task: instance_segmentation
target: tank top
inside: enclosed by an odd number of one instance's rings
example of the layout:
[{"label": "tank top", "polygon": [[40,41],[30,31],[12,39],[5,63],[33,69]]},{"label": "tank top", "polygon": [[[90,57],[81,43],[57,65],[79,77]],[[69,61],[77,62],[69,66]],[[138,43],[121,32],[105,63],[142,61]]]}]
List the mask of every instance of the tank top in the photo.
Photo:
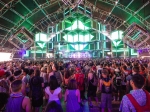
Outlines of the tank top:
[{"label": "tank top", "polygon": [[8,98],[8,103],[6,105],[6,111],[4,112],[24,112],[26,111],[22,108],[22,104],[24,97],[22,94],[23,93],[18,93],[16,94],[11,94],[9,100]]},{"label": "tank top", "polygon": [[[111,83],[110,85],[108,84],[109,85],[107,86],[104,84],[102,84],[102,93],[111,94],[112,92]],[[102,78],[103,81],[105,81],[105,83],[110,83],[109,82],[110,80],[110,78]]]},{"label": "tank top", "polygon": [[80,107],[77,96],[76,95],[76,90],[68,90],[69,94],[67,96],[67,102],[66,109],[67,111],[65,112],[80,112]]}]

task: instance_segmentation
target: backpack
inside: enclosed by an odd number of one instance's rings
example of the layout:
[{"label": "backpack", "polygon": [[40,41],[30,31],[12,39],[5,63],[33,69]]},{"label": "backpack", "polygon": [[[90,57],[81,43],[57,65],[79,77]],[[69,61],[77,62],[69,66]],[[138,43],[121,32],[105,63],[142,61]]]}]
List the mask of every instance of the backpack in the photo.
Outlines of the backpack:
[{"label": "backpack", "polygon": [[93,81],[92,85],[97,86],[98,84],[98,77],[97,79],[96,74],[93,74],[94,83]]},{"label": "backpack", "polygon": [[81,74],[80,73],[77,79],[77,83],[79,90],[83,90],[84,88],[84,76]]},{"label": "backpack", "polygon": [[121,86],[122,84],[122,79],[120,75],[118,74],[117,73],[115,80],[115,85],[117,86]]},{"label": "backpack", "polygon": [[146,105],[142,106],[140,106],[134,97],[130,94],[127,95],[128,99],[129,99],[136,110],[136,112],[150,112],[150,95],[145,89],[144,91],[146,94],[146,98],[147,102],[146,100]]},{"label": "backpack", "polygon": [[57,80],[59,85],[63,84],[62,83],[61,73],[59,71],[55,71],[57,72],[54,72],[54,76],[55,76]]}]

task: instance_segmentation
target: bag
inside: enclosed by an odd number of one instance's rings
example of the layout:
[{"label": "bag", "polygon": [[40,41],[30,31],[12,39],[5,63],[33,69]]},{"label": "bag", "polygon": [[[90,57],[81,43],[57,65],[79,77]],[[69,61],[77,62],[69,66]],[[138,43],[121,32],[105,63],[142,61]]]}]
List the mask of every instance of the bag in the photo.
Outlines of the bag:
[{"label": "bag", "polygon": [[84,78],[80,73],[77,80],[78,85],[83,85],[84,81]]},{"label": "bag", "polygon": [[146,101],[147,99],[146,104],[145,106],[140,106],[134,97],[130,94],[127,95],[128,99],[130,100],[137,112],[150,112],[150,95],[145,89],[144,91],[146,94]]},{"label": "bag", "polygon": [[59,71],[55,71],[57,72],[54,72],[54,76],[55,76],[57,80],[59,85],[63,84],[62,83],[61,73]]},{"label": "bag", "polygon": [[78,88],[79,90],[83,90],[84,88],[84,78],[83,74],[79,74],[78,78],[77,79]]},{"label": "bag", "polygon": [[122,84],[122,79],[120,75],[118,74],[115,79],[115,85],[117,86],[121,86]]},{"label": "bag", "polygon": [[92,84],[95,86],[99,85],[98,84],[98,79],[95,75],[97,74],[93,74],[94,82]]}]

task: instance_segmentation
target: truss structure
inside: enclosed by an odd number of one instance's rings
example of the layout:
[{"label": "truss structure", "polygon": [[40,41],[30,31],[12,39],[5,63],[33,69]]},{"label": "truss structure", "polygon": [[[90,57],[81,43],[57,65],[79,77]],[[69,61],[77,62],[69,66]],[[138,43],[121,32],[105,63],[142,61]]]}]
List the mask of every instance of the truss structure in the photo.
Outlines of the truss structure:
[{"label": "truss structure", "polygon": [[84,0],[62,0],[62,2],[66,5],[70,6],[71,8],[75,8],[76,7],[80,4],[82,4],[80,3]]},{"label": "truss structure", "polygon": [[[89,18],[93,19],[97,21],[105,24],[108,28],[109,29],[107,29],[109,33],[113,27],[113,29],[117,28],[118,23],[119,24],[123,24],[124,20],[121,19],[114,15],[110,15],[110,17],[113,21],[114,20],[112,23],[109,21],[104,23],[104,19],[103,21],[102,17],[107,16],[109,15],[109,12],[107,12],[96,7],[91,3],[87,1],[86,1],[83,7],[85,9],[83,10],[79,9],[79,7],[75,8],[77,9],[72,12],[71,11],[72,8],[69,7],[71,6],[67,6],[67,7],[63,5],[64,6],[60,7],[60,9],[50,14],[46,17],[41,19],[41,20],[34,24],[38,27],[41,26],[44,28],[43,30],[46,31],[47,27],[45,29],[43,24],[43,23],[47,21],[48,21],[47,18],[47,17],[51,19],[53,19],[53,23],[50,24],[50,26],[54,26],[53,25],[58,23],[62,21],[64,19],[68,17],[70,17],[74,14],[72,13],[81,13]],[[69,15],[65,16],[64,14],[66,9],[67,9],[70,8],[70,10]],[[91,10],[91,14],[90,15],[85,12],[86,8],[90,9]],[[130,25],[126,23],[124,24],[125,28],[126,28]],[[59,16],[59,19],[56,19],[53,17],[58,16]],[[95,16],[94,14],[95,12]]]},{"label": "truss structure", "polygon": [[[12,1],[11,2],[7,4],[7,5],[4,3],[0,0],[1,3],[5,6],[6,5],[7,6],[9,4],[10,4],[9,7],[11,7],[18,3],[19,2],[30,12],[24,16],[20,15],[18,12],[13,9],[11,9],[11,10],[15,11],[13,12],[19,16],[21,16],[21,20],[14,24],[14,28],[13,26],[12,28],[8,30],[8,32],[5,36],[3,40],[2,40],[0,44],[3,46],[4,46],[4,45],[10,37],[11,37],[12,33],[17,32],[17,31],[22,24],[26,21],[30,24],[31,24],[34,29],[36,28],[37,29],[42,32],[43,32],[40,28],[36,26],[28,20],[29,18],[38,12],[42,9],[43,9],[58,2],[59,0],[58,1],[52,0],[50,1],[53,3],[49,4],[47,2],[41,5],[40,4],[40,8],[38,7],[33,10],[32,11],[23,4],[20,0]],[[8,8],[7,7],[1,11],[4,13],[2,15],[10,9]],[[11,21],[7,19],[9,22]]]},{"label": "truss structure", "polygon": [[23,27],[22,28],[15,33],[15,34],[10,37],[8,41],[12,44],[17,48],[20,50],[22,49],[25,50],[29,48],[33,45],[34,42],[32,38],[34,37],[28,30]]},{"label": "truss structure", "polygon": [[135,23],[134,23],[128,28],[127,29],[124,33],[124,37],[123,39],[124,43],[125,43],[130,47],[138,50],[142,50],[150,52],[150,35],[147,30],[146,30]]},{"label": "truss structure", "polygon": [[[75,2],[67,2],[72,0],[47,0],[46,1],[46,2],[42,4],[38,3],[37,0],[33,0],[33,1],[37,6],[35,9],[31,10],[26,6],[25,6],[21,0],[12,0],[8,3],[7,4],[0,0],[0,2],[3,6],[0,11],[0,17],[12,24],[15,25],[11,28],[8,28],[4,26],[0,26],[0,29],[6,31],[7,33],[3,38],[3,39],[0,44],[2,45],[0,46],[4,46],[7,41],[11,36],[13,34],[18,31],[18,30],[23,23],[26,22],[31,25],[30,31],[32,31],[35,29],[41,32],[46,32],[47,30],[48,25],[51,25],[56,24],[62,20],[66,18],[64,15],[65,10],[69,8],[69,9],[74,8],[69,5],[69,4],[76,3],[81,4],[84,9],[84,10],[87,8],[91,10],[91,16],[87,15],[88,16],[100,22],[111,26],[110,30],[111,29],[118,29],[122,26],[126,27],[125,28],[129,27],[128,21],[133,17],[134,17],[148,29],[150,30],[150,23],[147,21],[146,21],[149,17],[150,19],[150,15],[144,18],[139,14],[138,13],[145,7],[149,4],[150,4],[150,1],[149,0],[145,3],[140,8],[135,11],[131,10],[129,7],[133,2],[135,0],[131,0],[131,2],[126,6],[123,5],[119,3],[119,0],[98,0],[107,4],[113,5],[113,7],[111,11],[110,12],[106,11],[103,10],[98,7],[98,5],[92,3],[86,0],[73,0]],[[122,10],[130,15],[130,17],[125,20],[122,19],[112,14],[113,11],[116,7]],[[4,17],[4,14],[9,10],[10,10],[14,13],[20,17],[20,20],[16,23],[11,20],[11,19]],[[40,11],[46,16],[40,20],[37,23],[33,24],[30,20],[29,22],[29,18],[36,14],[36,13]],[[13,8],[18,3],[20,3],[24,8],[28,10],[29,14],[28,12],[24,17]],[[60,7],[59,9],[54,12],[50,14],[47,12],[45,8],[52,6],[57,3],[58,3]],[[84,11],[81,12],[86,15],[85,11]],[[64,4],[63,6],[63,2],[65,2]],[[66,3],[67,5],[67,6],[65,5]]]},{"label": "truss structure", "polygon": [[134,0],[130,0],[132,1],[126,6],[123,5],[119,3],[116,4],[116,0],[98,0],[100,1],[114,6],[115,4],[115,8],[116,7],[122,10],[131,15],[128,19],[127,17],[127,20],[124,20],[124,21],[121,25],[116,28],[118,28],[124,24],[133,17],[134,17],[138,20],[145,26],[146,26],[147,29],[150,29],[150,24],[147,20],[146,22],[146,19],[139,15],[138,12],[139,12],[146,6],[150,3],[150,1],[149,0],[144,4],[143,5],[142,7],[141,7],[136,11],[131,10],[129,7],[132,3]]}]

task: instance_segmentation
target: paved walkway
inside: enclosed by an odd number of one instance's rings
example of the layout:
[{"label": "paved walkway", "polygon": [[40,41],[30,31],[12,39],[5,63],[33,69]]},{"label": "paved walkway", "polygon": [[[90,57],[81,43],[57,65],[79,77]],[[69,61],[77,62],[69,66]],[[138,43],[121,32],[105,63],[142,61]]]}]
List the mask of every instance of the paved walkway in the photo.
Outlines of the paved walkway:
[{"label": "paved walkway", "polygon": [[[89,108],[88,101],[87,101],[83,103],[84,106],[83,107],[84,112],[100,112],[100,108],[97,106],[100,105],[100,101],[98,105],[96,104],[96,102],[94,101],[92,103],[93,104],[93,108]],[[119,106],[120,106],[120,102],[119,101],[112,101],[112,107],[113,107],[112,112],[119,112]],[[64,94],[63,94],[63,97],[61,101],[61,105],[62,105],[64,112],[66,112],[66,106],[64,101]],[[100,100],[100,93],[97,94],[98,99]],[[85,93],[85,96],[86,96],[86,93]],[[63,92],[64,93],[64,92]],[[106,111],[107,112],[107,111]]]},{"label": "paved walkway", "polygon": [[[93,102],[93,108],[89,108],[88,103],[88,101],[87,101],[82,104],[84,105],[83,108],[84,112],[100,112],[100,109],[95,102]],[[119,112],[119,110],[120,102],[116,101],[112,101],[112,108],[113,106],[112,112]],[[66,112],[66,108],[63,98],[62,100],[62,105],[64,112]],[[98,105],[100,105],[100,101],[99,104]]]}]

